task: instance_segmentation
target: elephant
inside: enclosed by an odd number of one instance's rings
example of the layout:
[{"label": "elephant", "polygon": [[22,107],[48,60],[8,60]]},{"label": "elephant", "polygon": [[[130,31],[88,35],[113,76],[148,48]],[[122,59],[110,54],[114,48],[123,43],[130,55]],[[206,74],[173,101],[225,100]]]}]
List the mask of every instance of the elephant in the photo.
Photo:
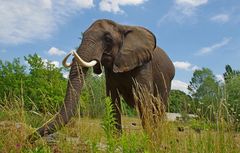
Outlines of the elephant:
[{"label": "elephant", "polygon": [[[64,59],[62,64],[66,67],[70,67],[69,78],[64,103],[60,110],[53,119],[46,123],[35,131],[40,137],[42,136],[54,133],[58,129],[67,124],[71,117],[76,113],[76,109],[87,72],[89,67],[93,67],[93,72],[100,75],[104,70],[106,82],[106,93],[111,99],[114,113],[114,117],[116,121],[116,128],[121,132],[121,109],[120,96],[122,96],[125,101],[129,106],[134,107],[136,106],[136,99],[133,92],[136,86],[136,82],[147,89],[152,95],[156,97],[159,95],[163,104],[167,106],[168,97],[171,87],[171,81],[173,80],[175,73],[174,65],[166,53],[156,45],[156,38],[154,34],[144,27],[136,26],[123,25],[107,19],[99,19],[93,23],[83,34],[82,42],[76,51],[71,51]],[[66,62],[70,55],[74,56],[71,65]],[[32,134],[29,139],[34,139]],[[140,112],[140,119],[141,117],[141,110]]]}]

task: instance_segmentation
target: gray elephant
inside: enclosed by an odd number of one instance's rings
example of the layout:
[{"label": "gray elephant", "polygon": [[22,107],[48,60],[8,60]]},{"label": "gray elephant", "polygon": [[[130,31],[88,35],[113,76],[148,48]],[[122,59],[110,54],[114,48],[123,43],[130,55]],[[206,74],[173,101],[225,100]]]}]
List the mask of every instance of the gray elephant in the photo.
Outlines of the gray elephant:
[{"label": "gray elephant", "polygon": [[[59,128],[67,123],[76,111],[76,107],[78,103],[81,90],[84,82],[84,78],[89,67],[93,67],[94,73],[98,74],[102,73],[103,66],[106,79],[106,90],[107,96],[111,96],[116,122],[116,128],[121,130],[121,124],[120,95],[123,97],[127,104],[133,107],[136,105],[136,99],[134,96],[133,89],[135,88],[136,82],[147,89],[152,94],[156,97],[160,95],[162,101],[166,106],[171,84],[171,82],[175,74],[174,65],[165,52],[160,48],[156,46],[156,39],[153,33],[143,27],[122,25],[110,20],[104,19],[96,21],[84,32],[82,42],[76,52],[69,53],[63,61],[63,65],[67,67],[71,67],[64,103],[59,112],[55,117],[55,118],[38,129],[35,133],[41,136],[53,133]],[[66,60],[71,54],[75,57],[70,65],[66,64]],[[32,134],[29,139],[33,140],[35,139]],[[141,110],[140,112],[140,117],[142,118]]]}]

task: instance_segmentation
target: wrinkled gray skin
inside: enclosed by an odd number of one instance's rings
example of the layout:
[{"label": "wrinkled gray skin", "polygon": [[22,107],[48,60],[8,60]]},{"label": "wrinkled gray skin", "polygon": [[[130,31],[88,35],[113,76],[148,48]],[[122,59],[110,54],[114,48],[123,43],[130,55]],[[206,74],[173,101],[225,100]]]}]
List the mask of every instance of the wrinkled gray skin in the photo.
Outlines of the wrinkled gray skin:
[{"label": "wrinkled gray skin", "polygon": [[[119,95],[120,93],[129,106],[134,107],[136,103],[133,95],[134,81],[147,88],[149,92],[156,96],[159,94],[163,103],[167,106],[167,100],[171,86],[171,82],[175,74],[175,70],[172,62],[164,51],[160,48],[156,46],[156,38],[150,31],[142,27],[122,25],[116,23],[110,20],[102,20],[97,20],[84,32],[82,42],[80,46],[77,50],[78,55],[83,59],[88,62],[93,60],[97,60],[98,64],[93,67],[94,73],[98,74],[102,73],[102,65],[105,71],[107,96],[111,96],[116,118],[117,126],[116,124],[117,129],[121,130],[120,100]],[[74,58],[73,60],[73,64],[70,71],[67,89],[65,97],[64,104],[59,112],[53,120],[39,128],[35,134],[29,136],[30,140],[35,140],[34,135],[39,134],[41,136],[47,135],[52,133],[62,126],[66,124],[75,113],[77,105],[83,84],[83,79],[85,76],[88,68],[81,68]]]}]

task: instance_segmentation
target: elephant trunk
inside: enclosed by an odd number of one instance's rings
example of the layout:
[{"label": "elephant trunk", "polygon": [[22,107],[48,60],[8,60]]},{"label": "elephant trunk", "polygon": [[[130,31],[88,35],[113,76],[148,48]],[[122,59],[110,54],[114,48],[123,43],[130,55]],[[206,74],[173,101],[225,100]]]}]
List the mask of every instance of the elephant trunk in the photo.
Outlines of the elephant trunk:
[{"label": "elephant trunk", "polygon": [[61,108],[58,114],[51,120],[38,129],[37,130],[34,134],[29,137],[30,142],[32,142],[39,138],[39,135],[42,136],[54,133],[55,131],[65,125],[76,112],[78,101],[79,101],[80,93],[84,83],[84,78],[86,75],[88,68],[84,68],[80,67],[76,61],[74,59],[69,75],[69,77],[66,94],[65,96],[64,103]]},{"label": "elephant trunk", "polygon": [[28,139],[31,142],[33,142],[41,136],[47,135],[53,133],[58,129],[59,129],[66,124],[75,113],[77,108],[78,100],[79,102],[80,93],[84,83],[84,78],[86,75],[88,68],[84,66],[79,66],[83,64],[92,65],[100,65],[96,63],[102,57],[97,54],[94,54],[94,48],[95,44],[94,40],[86,39],[81,44],[77,51],[77,53],[73,52],[67,55],[65,59],[63,61],[63,65],[67,65],[66,62],[67,59],[72,53],[74,57],[75,57],[73,61],[69,66],[71,66],[71,71],[70,69],[69,77],[66,94],[65,96],[64,103],[57,115],[51,120],[38,129],[35,133],[29,136]]}]

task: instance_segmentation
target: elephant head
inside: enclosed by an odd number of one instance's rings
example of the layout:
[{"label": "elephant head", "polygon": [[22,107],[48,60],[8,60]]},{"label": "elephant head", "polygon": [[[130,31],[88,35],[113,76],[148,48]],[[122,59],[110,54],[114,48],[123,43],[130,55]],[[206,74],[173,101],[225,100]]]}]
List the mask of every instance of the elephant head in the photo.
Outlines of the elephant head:
[{"label": "elephant head", "polygon": [[[155,37],[151,32],[146,29],[142,27],[131,26],[121,25],[114,22],[110,20],[99,20],[95,22],[84,32],[82,42],[76,53],[74,55],[79,63],[83,66],[91,66],[96,65],[93,67],[96,74],[101,74],[102,70],[101,64],[107,69],[111,70],[115,73],[129,71],[142,64],[151,60],[152,52],[156,46],[156,42]],[[66,58],[62,64],[69,66],[65,64]]]},{"label": "elephant head", "polygon": [[[84,32],[82,41],[79,47],[76,52],[72,52],[66,56],[66,57],[63,61],[63,65],[71,68],[64,103],[59,112],[54,119],[44,125],[38,129],[36,133],[40,134],[41,136],[52,133],[62,126],[65,125],[74,114],[76,110],[77,103],[78,103],[81,90],[83,86],[83,79],[87,71],[88,67],[93,66],[94,73],[98,74],[102,73],[102,65],[106,69],[110,70],[114,73],[120,73],[130,71],[135,68],[142,65],[147,62],[151,60],[152,56],[152,52],[156,46],[156,41],[155,37],[151,32],[146,29],[141,27],[121,25],[114,22],[110,20],[102,19],[104,20],[97,20]],[[72,53],[75,57],[70,65],[66,65],[66,60]]]}]

